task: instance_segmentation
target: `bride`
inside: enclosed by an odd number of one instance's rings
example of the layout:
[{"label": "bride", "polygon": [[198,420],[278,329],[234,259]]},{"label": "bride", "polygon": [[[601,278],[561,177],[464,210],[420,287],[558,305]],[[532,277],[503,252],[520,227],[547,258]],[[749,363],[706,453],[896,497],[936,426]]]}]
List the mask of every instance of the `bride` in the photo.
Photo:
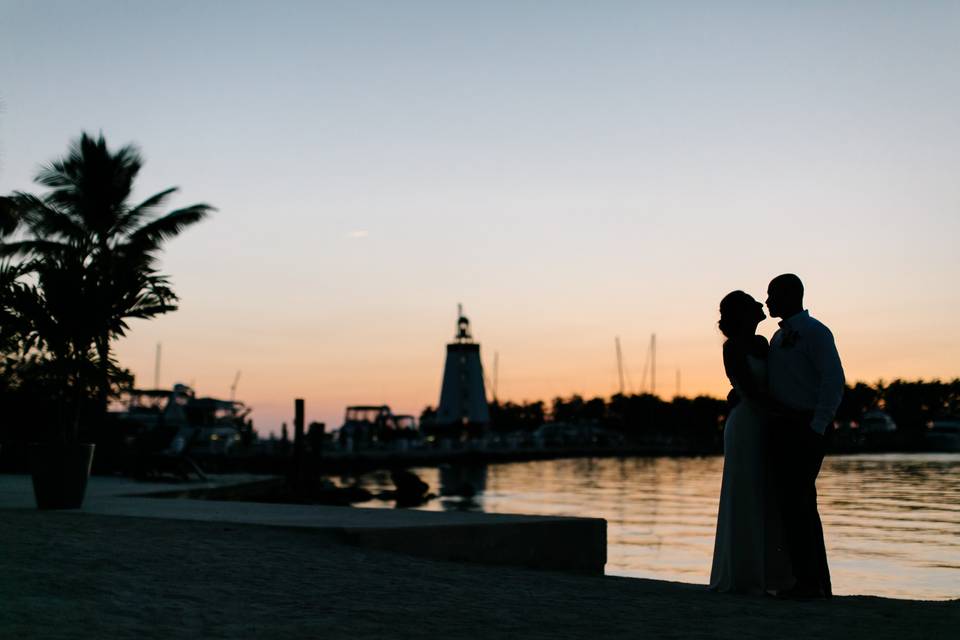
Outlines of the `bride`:
[{"label": "bride", "polygon": [[764,337],[756,334],[757,325],[766,318],[762,304],[743,291],[733,291],[721,300],[719,328],[727,339],[723,346],[723,360],[726,373],[739,400],[727,417],[724,432],[724,458],[721,493],[709,589],[718,591],[759,594],[781,591],[791,586],[792,580],[781,541],[781,525],[765,462],[769,407],[772,403],[767,395],[767,378],[766,363],[768,344]]}]

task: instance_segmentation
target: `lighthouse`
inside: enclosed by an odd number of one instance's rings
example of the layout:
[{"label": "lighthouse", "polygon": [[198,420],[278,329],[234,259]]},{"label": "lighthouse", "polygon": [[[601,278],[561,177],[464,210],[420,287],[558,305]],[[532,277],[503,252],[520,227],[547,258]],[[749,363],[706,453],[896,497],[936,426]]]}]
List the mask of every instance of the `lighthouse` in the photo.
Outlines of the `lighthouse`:
[{"label": "lighthouse", "polygon": [[469,321],[463,314],[462,305],[458,305],[458,317],[456,334],[453,342],[447,345],[444,372],[436,421],[438,427],[453,427],[464,428],[488,425],[490,421],[490,416],[485,393],[483,371],[480,356],[480,345],[474,341],[471,334]]}]

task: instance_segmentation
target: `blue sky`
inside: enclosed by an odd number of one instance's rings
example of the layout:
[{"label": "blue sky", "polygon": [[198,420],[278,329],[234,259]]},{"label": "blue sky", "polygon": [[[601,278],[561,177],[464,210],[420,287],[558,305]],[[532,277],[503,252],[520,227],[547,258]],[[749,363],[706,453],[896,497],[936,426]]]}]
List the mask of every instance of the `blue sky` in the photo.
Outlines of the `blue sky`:
[{"label": "blue sky", "polygon": [[180,185],[178,204],[209,201],[220,213],[169,244],[164,264],[183,300],[180,312],[136,327],[117,352],[144,384],[152,384],[155,343],[164,343],[163,385],[192,380],[202,394],[226,395],[236,370],[244,371],[237,394],[255,406],[258,425],[271,430],[292,411],[293,396],[307,397],[309,417],[338,424],[345,404],[384,401],[411,413],[438,399],[444,342],[453,334],[456,302],[464,302],[487,361],[501,353],[500,395],[518,400],[615,390],[614,336],[621,335],[629,368],[640,372],[650,332],[658,332],[665,396],[680,369],[685,393],[724,392],[715,309],[723,294],[738,287],[761,297],[769,277],[790,270],[805,278],[811,310],[834,328],[851,379],[956,376],[960,359],[960,258],[955,247],[960,225],[960,3],[349,2],[0,2],[0,190],[29,189],[36,166],[59,155],[80,131],[103,132],[113,146],[136,141],[147,158],[140,195]]}]

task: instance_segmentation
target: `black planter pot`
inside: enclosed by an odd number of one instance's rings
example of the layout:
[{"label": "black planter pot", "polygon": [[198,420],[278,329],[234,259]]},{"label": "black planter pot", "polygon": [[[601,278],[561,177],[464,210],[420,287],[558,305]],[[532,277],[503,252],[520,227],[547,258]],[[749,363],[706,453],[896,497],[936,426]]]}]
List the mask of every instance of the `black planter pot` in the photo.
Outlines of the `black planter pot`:
[{"label": "black planter pot", "polygon": [[68,445],[31,443],[29,447],[29,453],[35,498],[39,509],[71,509],[80,508],[83,502],[92,463],[95,445],[85,443]]}]

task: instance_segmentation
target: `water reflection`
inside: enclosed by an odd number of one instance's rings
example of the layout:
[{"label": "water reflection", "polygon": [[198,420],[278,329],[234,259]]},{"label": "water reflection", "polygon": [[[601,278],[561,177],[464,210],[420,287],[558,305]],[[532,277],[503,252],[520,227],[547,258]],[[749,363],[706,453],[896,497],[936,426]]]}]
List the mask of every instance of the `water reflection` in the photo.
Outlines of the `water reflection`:
[{"label": "water reflection", "polygon": [[[723,458],[683,458],[576,459],[493,465],[447,466],[437,469],[416,469],[417,474],[441,493],[441,498],[421,507],[430,510],[470,509],[491,512],[604,517],[608,522],[608,574],[702,583],[708,582]],[[960,598],[960,454],[897,454],[827,457],[818,484],[835,594],[867,594],[919,599]],[[362,483],[376,488],[390,479],[370,475],[362,477]]]},{"label": "water reflection", "polygon": [[445,464],[438,467],[438,482],[442,499],[440,503],[444,510],[465,510],[484,511],[483,499],[486,489],[487,473],[488,465],[480,464],[459,464],[455,465]]}]

